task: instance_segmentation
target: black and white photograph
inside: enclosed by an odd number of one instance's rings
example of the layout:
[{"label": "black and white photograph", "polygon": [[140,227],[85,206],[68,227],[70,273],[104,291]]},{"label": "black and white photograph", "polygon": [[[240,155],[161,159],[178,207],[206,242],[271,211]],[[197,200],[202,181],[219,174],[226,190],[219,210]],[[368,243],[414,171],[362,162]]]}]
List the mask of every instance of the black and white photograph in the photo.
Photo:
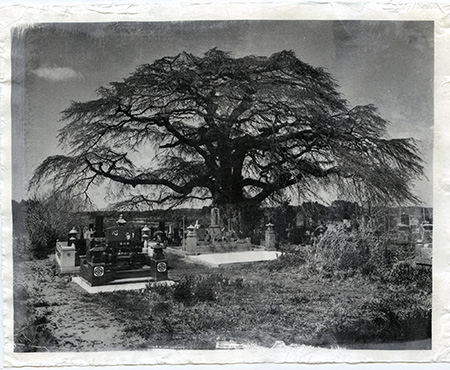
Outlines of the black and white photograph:
[{"label": "black and white photograph", "polygon": [[159,349],[237,353],[245,349],[304,348],[391,351],[432,351],[433,161],[435,22],[425,20],[248,20],[45,22],[18,26],[11,29],[11,135],[13,318],[13,353],[144,351]]}]

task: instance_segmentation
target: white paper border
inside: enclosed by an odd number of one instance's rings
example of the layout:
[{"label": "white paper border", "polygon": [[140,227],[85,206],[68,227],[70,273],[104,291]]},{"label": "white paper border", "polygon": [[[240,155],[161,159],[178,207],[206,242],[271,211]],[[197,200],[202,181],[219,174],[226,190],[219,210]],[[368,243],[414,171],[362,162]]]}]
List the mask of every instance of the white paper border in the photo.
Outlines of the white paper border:
[{"label": "white paper border", "polygon": [[[353,3],[282,2],[278,1],[261,3],[229,2],[194,3],[176,2],[141,4],[87,4],[34,6],[29,4],[0,7],[1,105],[1,136],[2,222],[4,325],[5,342],[4,349],[5,366],[82,366],[105,365],[180,364],[283,363],[317,363],[414,362],[450,362],[450,329],[449,304],[450,288],[449,249],[450,231],[447,227],[447,212],[450,208],[450,166],[446,153],[450,139],[449,119],[450,115],[450,24],[449,20],[450,4],[423,2],[401,4],[389,2]],[[206,20],[235,20],[239,19],[330,20],[431,20],[435,22],[435,93],[434,188],[433,303],[433,326],[432,351],[389,351],[331,350],[307,347],[273,349],[263,348],[240,350],[189,351],[185,350],[163,350],[73,353],[63,352],[41,353],[13,353],[12,310],[12,258],[11,254],[12,238],[11,213],[11,129],[10,96],[11,69],[10,60],[10,31],[12,27],[43,22],[86,22]]]}]

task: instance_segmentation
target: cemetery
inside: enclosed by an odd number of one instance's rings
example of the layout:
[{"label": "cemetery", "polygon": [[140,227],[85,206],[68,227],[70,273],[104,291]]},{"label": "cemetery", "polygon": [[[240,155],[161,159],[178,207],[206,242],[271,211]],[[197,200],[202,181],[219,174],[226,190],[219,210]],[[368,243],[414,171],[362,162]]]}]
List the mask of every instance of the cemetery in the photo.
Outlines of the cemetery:
[{"label": "cemetery", "polygon": [[[104,216],[97,216],[94,223],[78,231],[74,226],[68,233],[68,241],[56,241],[55,258],[59,273],[63,275],[76,275],[75,281],[84,287],[86,283],[91,287],[117,285],[117,289],[140,288],[149,283],[169,281],[168,273],[169,263],[164,253],[167,248],[174,253],[182,256],[196,263],[205,264],[211,267],[218,267],[223,264],[256,262],[276,259],[281,254],[275,250],[276,240],[273,224],[269,223],[266,226],[264,245],[260,246],[251,245],[250,238],[239,240],[228,221],[228,230],[220,228],[220,212],[218,208],[211,208],[211,224],[202,229],[198,222],[180,230],[171,224],[166,228],[164,222],[159,222],[159,229],[145,225],[141,228],[129,226],[121,213],[115,225],[104,228]],[[181,240],[181,245],[174,245],[175,240]]]},{"label": "cemetery", "polygon": [[[56,242],[53,254],[43,259],[17,260],[16,285],[18,322],[17,327],[17,350],[32,351],[68,349],[78,351],[87,351],[113,348],[140,349],[159,347],[200,349],[227,348],[233,345],[270,347],[277,343],[331,347],[337,346],[363,348],[367,345],[384,346],[394,343],[402,348],[428,348],[431,312],[431,278],[432,224],[414,222],[414,210],[409,211],[412,221],[400,217],[391,219],[390,224],[410,223],[409,244],[402,244],[403,236],[397,237],[397,227],[386,238],[375,235],[372,228],[361,225],[356,229],[349,223],[331,216],[317,221],[318,227],[307,218],[297,216],[298,226],[310,222],[311,231],[308,243],[292,244],[280,236],[278,224],[266,221],[262,223],[261,243],[252,243],[247,239],[239,239],[231,227],[220,227],[220,211],[212,208],[204,211],[205,217],[184,222],[161,217],[132,217],[128,214],[110,214],[106,217],[96,214],[86,226],[75,225],[67,229],[66,237]],[[19,319],[25,310],[30,319],[24,323]]]}]

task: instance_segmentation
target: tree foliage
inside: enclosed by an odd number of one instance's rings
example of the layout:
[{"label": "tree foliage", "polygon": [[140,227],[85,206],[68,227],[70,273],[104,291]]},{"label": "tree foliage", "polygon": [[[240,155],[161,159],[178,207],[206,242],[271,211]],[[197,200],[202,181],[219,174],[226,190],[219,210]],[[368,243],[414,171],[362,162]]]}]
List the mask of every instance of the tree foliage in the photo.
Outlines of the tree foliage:
[{"label": "tree foliage", "polygon": [[98,99],[86,102],[74,102],[63,113],[62,119],[66,124],[59,133],[60,144],[68,149],[68,154],[49,157],[35,171],[31,187],[50,179],[56,190],[86,195],[90,188],[105,181],[115,196],[126,197],[128,205],[180,204],[191,199],[211,200],[214,205],[236,209],[252,208],[294,186],[302,195],[314,193],[324,186],[335,186],[349,194],[368,197],[375,201],[403,201],[416,199],[410,189],[411,181],[422,175],[422,166],[415,142],[411,139],[386,139],[387,122],[379,116],[373,105],[351,107],[338,91],[336,83],[330,74],[321,68],[315,68],[301,61],[290,51],[281,51],[268,57],[252,56],[234,58],[228,53],[213,48],[200,57],[184,52],[176,56],[166,57],[141,66],[122,82],[114,82],[98,90]]},{"label": "tree foliage", "polygon": [[82,204],[76,199],[59,194],[53,194],[38,198],[36,197],[27,201],[27,217],[26,219],[28,231],[28,236],[30,240],[30,248],[29,252],[33,257],[40,258],[44,258],[54,252],[57,240],[67,240],[67,236],[72,227],[78,225],[80,221],[77,211],[80,211]]}]

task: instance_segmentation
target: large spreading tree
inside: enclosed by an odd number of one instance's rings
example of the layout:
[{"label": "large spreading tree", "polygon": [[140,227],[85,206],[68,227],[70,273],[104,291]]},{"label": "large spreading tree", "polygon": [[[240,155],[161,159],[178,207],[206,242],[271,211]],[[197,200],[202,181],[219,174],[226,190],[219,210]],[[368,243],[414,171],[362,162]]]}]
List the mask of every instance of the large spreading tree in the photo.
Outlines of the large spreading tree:
[{"label": "large spreading tree", "polygon": [[138,67],[135,72],[121,82],[114,82],[98,90],[98,99],[86,102],[74,102],[62,114],[66,124],[59,133],[61,145],[69,149],[68,154],[49,157],[36,169],[31,185],[36,186],[50,180],[55,191],[75,194],[88,194],[90,188],[106,181],[116,196],[132,205],[179,204],[191,199],[210,200],[212,204],[223,209],[225,214],[244,215],[251,209],[289,189],[296,188],[301,194],[312,193],[330,184],[351,194],[369,198],[374,202],[416,200],[411,188],[412,181],[422,175],[422,166],[416,144],[412,139],[390,139],[386,137],[387,122],[379,116],[373,105],[351,107],[338,91],[336,83],[330,74],[321,68],[315,68],[299,60],[292,51],[282,51],[269,57],[253,56],[234,58],[228,53],[213,48],[200,57],[184,52],[176,56],[166,57]]}]

